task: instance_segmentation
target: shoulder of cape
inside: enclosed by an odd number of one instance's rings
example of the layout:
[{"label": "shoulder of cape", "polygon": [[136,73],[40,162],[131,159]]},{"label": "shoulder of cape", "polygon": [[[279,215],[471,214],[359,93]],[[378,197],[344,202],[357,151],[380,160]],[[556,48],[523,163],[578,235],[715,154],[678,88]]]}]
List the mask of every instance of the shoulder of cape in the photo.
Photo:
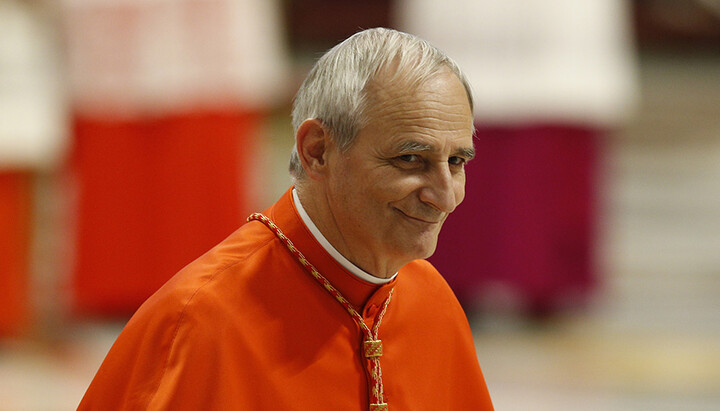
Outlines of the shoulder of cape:
[{"label": "shoulder of cape", "polygon": [[260,224],[248,223],[239,228],[223,241],[179,271],[141,306],[133,318],[162,317],[166,319],[173,318],[186,311],[189,304],[196,301],[197,297],[217,288],[215,285],[227,275],[233,275],[248,268],[247,262],[251,260],[259,253],[271,246],[275,237],[269,230],[258,229]]}]

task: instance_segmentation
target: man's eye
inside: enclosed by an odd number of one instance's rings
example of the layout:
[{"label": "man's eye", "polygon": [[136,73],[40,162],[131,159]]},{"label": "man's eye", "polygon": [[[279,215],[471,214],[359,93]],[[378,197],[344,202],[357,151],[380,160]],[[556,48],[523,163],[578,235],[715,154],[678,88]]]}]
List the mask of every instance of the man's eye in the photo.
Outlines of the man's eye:
[{"label": "man's eye", "polygon": [[400,160],[400,161],[409,163],[416,162],[420,159],[419,158],[417,155],[413,154],[407,154],[396,157]]},{"label": "man's eye", "polygon": [[448,163],[452,165],[461,165],[465,164],[466,160],[465,159],[461,157],[453,156],[448,159]]}]

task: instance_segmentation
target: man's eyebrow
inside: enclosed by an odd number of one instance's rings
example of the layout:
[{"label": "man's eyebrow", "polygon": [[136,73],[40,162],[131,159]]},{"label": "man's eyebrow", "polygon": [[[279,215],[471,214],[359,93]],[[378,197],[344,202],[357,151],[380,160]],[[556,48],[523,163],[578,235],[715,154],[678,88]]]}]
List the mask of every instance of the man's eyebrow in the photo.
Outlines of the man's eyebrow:
[{"label": "man's eyebrow", "polygon": [[[402,142],[397,145],[396,150],[400,153],[409,153],[418,152],[429,151],[433,150],[433,146],[429,144],[422,143],[417,141],[408,140]],[[453,154],[455,156],[460,156],[465,158],[469,161],[475,157],[475,149],[471,147],[457,149]]]},{"label": "man's eyebrow", "polygon": [[417,141],[408,140],[399,143],[395,149],[400,153],[420,152],[425,151],[430,151],[434,148],[429,144],[422,143]]},{"label": "man's eyebrow", "polygon": [[469,148],[462,148],[456,151],[456,155],[463,157],[468,161],[473,159],[475,156],[475,149],[471,147],[467,147]]}]

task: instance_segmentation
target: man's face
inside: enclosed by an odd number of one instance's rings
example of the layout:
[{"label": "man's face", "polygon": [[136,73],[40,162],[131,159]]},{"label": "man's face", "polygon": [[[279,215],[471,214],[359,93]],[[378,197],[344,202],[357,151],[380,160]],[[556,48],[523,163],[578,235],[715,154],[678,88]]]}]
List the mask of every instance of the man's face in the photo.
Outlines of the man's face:
[{"label": "man's face", "polygon": [[[344,241],[356,256],[348,256],[351,260],[384,259],[393,270],[415,259],[429,257],[435,250],[438,234],[445,219],[464,198],[465,173],[464,165],[474,154],[472,138],[473,120],[465,89],[453,73],[443,71],[413,91],[379,81],[372,86],[366,126],[359,132],[351,148],[344,153],[333,150],[329,160],[330,169],[328,191],[331,210]],[[360,267],[372,273],[381,265],[374,267]]]}]

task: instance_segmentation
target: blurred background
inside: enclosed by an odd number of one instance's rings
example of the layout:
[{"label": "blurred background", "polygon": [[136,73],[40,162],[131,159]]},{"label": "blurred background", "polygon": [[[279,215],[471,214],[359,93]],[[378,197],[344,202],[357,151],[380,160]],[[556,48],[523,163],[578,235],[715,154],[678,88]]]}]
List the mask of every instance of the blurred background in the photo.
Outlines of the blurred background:
[{"label": "blurred background", "polygon": [[114,339],[137,307],[174,273],[235,230],[251,212],[269,207],[288,187],[287,162],[293,142],[289,113],[292,97],[311,65],[325,50],[360,29],[383,25],[420,35],[448,53],[467,73],[475,91],[478,157],[468,165],[467,199],[447,221],[433,262],[445,276],[468,313],[486,379],[497,410],[720,410],[720,0],[505,0],[368,0],[361,2],[346,0],[0,0],[0,410],[74,410]]}]

